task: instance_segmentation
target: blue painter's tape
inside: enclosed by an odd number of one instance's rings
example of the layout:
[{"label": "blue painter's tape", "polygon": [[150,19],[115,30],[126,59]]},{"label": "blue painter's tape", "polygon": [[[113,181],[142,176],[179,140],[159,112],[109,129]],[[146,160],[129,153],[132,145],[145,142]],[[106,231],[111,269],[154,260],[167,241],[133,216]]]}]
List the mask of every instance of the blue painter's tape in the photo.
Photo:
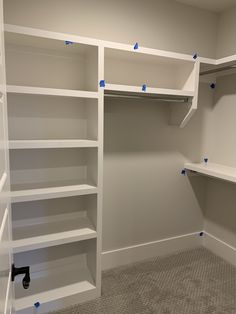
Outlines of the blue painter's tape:
[{"label": "blue painter's tape", "polygon": [[136,42],[134,46],[134,50],[138,50],[139,46],[140,45]]},{"label": "blue painter's tape", "polygon": [[101,80],[99,83],[100,88],[101,87],[105,87],[105,80]]},{"label": "blue painter's tape", "polygon": [[142,86],[142,91],[146,92],[145,91],[147,90],[147,86],[148,85],[144,84]]},{"label": "blue painter's tape", "polygon": [[198,54],[196,53],[193,54],[193,58],[195,61],[198,57]]},{"label": "blue painter's tape", "polygon": [[213,83],[209,86],[213,89],[217,88],[216,87],[216,84],[214,83]]},{"label": "blue painter's tape", "polygon": [[186,170],[184,169],[182,169],[181,174],[185,176],[186,174]]},{"label": "blue painter's tape", "polygon": [[40,306],[40,302],[36,302],[35,304],[34,302],[34,307],[37,308],[41,307]]},{"label": "blue painter's tape", "polygon": [[208,158],[204,158],[204,162],[207,163],[208,163],[209,158],[208,160]]},{"label": "blue painter's tape", "polygon": [[67,41],[63,42],[65,43],[65,45],[69,46],[67,45],[72,45],[74,43],[71,41]]}]

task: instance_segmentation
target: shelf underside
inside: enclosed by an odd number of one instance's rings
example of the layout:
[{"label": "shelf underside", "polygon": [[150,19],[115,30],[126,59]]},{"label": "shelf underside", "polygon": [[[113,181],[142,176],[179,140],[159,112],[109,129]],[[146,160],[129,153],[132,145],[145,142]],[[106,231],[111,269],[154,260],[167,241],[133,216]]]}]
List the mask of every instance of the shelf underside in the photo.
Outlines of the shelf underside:
[{"label": "shelf underside", "polygon": [[236,183],[236,168],[226,166],[218,164],[212,163],[202,164],[204,163],[186,163],[185,165],[185,169],[196,172],[203,175],[211,177],[228,181],[234,183]]},{"label": "shelf underside", "polygon": [[22,252],[35,249],[48,247],[56,245],[74,242],[95,238],[97,234],[94,227],[88,218],[84,218],[80,217],[81,218],[70,219],[72,220],[58,221],[52,222],[18,227],[13,229],[13,252],[15,253]]}]

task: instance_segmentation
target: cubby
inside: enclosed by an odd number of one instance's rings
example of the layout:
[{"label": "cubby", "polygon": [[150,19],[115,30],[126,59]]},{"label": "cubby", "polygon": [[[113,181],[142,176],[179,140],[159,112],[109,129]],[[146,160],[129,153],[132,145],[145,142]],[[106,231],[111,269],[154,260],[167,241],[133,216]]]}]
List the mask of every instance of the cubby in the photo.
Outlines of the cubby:
[{"label": "cubby", "polygon": [[13,204],[12,209],[13,238],[14,244],[13,248],[14,252],[26,251],[35,248],[49,247],[58,244],[93,238],[96,238],[97,234],[97,194],[92,194],[90,195],[69,197],[19,203]]},{"label": "cubby", "polygon": [[105,51],[105,81],[109,84],[137,86],[141,87],[144,83],[148,87],[154,88],[180,90],[183,91],[194,92],[195,87],[194,82],[194,70],[195,60],[183,60],[175,58],[135,52],[106,48]]},{"label": "cubby", "polygon": [[18,276],[15,286],[15,304],[16,310],[20,313],[32,313],[34,310],[34,304],[38,302],[41,306],[39,310],[43,311],[46,303],[49,310],[51,306],[58,307],[62,304],[66,304],[70,298],[70,302],[75,303],[82,299],[85,292],[89,294],[91,298],[96,296],[96,285],[97,281],[96,272],[96,239],[93,239],[84,241],[61,245],[14,254],[15,267],[22,267],[27,262],[31,272],[31,284],[29,289],[25,290],[22,286],[22,277]]},{"label": "cubby", "polygon": [[87,45],[70,41],[41,37],[40,34],[33,36],[17,33],[7,32],[5,37],[6,43],[6,53],[7,85],[33,87],[50,88],[70,90],[98,91],[98,47]]},{"label": "cubby", "polygon": [[70,145],[70,139],[72,145],[84,145],[97,145],[98,135],[98,99],[93,99],[66,97],[38,95],[12,94],[8,94],[9,135],[10,141],[10,148],[14,148],[23,147],[28,144],[26,147],[35,146],[50,143],[56,145],[63,141],[65,145]]}]

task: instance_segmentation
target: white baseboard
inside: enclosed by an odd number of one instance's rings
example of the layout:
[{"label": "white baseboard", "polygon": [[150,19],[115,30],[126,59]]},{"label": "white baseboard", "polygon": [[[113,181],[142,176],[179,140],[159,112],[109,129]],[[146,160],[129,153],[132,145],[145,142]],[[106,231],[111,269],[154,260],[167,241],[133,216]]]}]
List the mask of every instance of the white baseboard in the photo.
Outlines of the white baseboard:
[{"label": "white baseboard", "polygon": [[122,248],[116,250],[106,251],[102,253],[102,269],[104,270],[140,261],[151,258],[165,255],[173,253],[181,250],[190,249],[195,247],[202,246],[202,237],[200,237],[200,231],[192,233],[174,237],[141,244]]},{"label": "white baseboard", "polygon": [[216,237],[209,233],[208,232],[204,232],[203,243],[204,247],[205,247],[214,253],[235,266],[236,266],[236,248],[230,245]]}]

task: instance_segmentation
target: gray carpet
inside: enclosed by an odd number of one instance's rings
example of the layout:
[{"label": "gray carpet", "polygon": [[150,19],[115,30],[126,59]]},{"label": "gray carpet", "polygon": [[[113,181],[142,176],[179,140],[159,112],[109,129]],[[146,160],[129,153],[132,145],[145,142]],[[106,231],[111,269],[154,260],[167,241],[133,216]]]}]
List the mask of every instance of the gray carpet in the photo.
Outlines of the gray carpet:
[{"label": "gray carpet", "polygon": [[232,266],[203,248],[199,248],[192,250],[184,251],[173,255],[154,259],[107,271],[103,273],[102,286],[102,297],[98,299],[59,311],[50,313],[58,314],[155,314],[236,314],[236,268]]}]

